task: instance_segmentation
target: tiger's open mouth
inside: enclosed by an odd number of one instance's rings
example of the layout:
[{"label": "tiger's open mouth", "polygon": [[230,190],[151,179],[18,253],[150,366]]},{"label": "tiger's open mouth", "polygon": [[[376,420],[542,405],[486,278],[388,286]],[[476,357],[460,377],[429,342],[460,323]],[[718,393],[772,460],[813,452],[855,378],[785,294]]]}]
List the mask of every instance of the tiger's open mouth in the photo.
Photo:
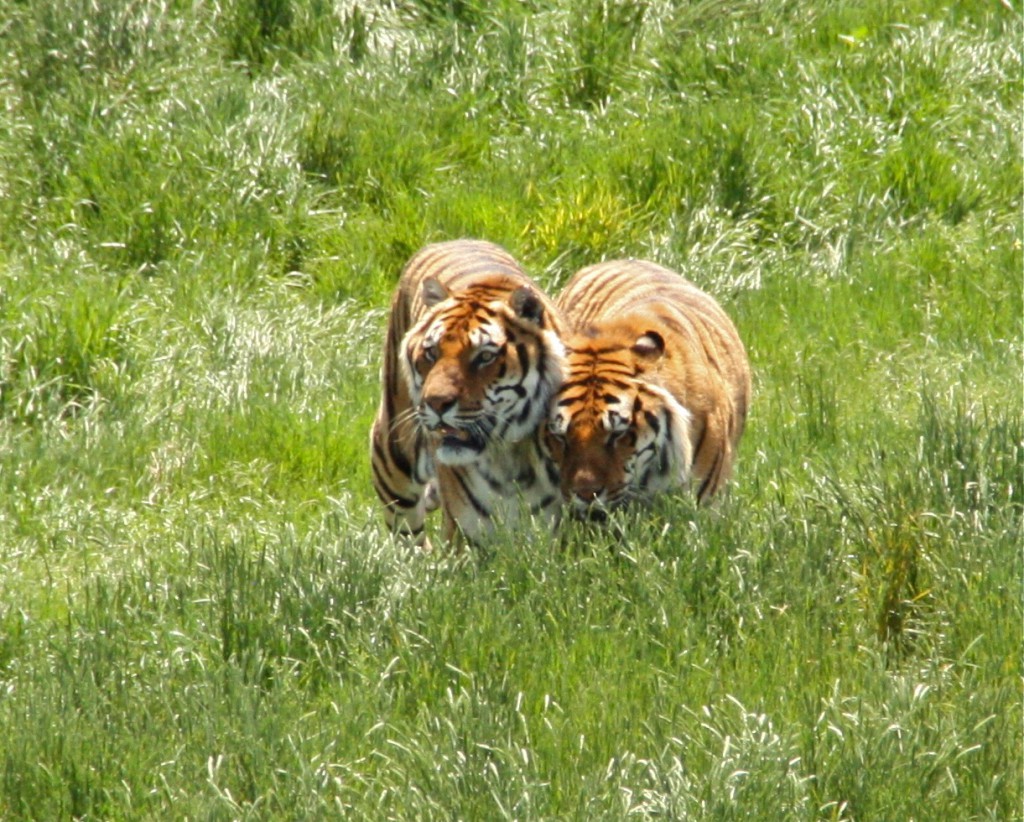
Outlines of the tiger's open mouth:
[{"label": "tiger's open mouth", "polygon": [[441,426],[434,431],[435,435],[439,436],[439,444],[441,447],[456,448],[468,448],[479,451],[484,449],[484,443],[480,437],[472,432],[464,429],[456,428],[452,426]]},{"label": "tiger's open mouth", "polygon": [[608,522],[611,512],[627,507],[630,496],[624,489],[620,488],[604,495],[599,498],[591,500],[585,500],[574,494],[570,501],[570,508],[572,516],[578,520],[599,523]]}]

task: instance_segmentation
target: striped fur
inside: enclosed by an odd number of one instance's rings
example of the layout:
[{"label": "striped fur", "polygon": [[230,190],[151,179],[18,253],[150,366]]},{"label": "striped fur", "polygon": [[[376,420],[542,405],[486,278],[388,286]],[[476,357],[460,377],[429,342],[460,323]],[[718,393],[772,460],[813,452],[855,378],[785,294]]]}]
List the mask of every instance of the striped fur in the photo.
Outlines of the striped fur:
[{"label": "striped fur", "polygon": [[550,400],[561,381],[563,362],[559,315],[550,301],[503,248],[483,241],[459,240],[425,246],[406,264],[393,297],[383,356],[381,401],[371,434],[373,480],[389,529],[421,539],[427,510],[442,508],[446,540],[459,533],[476,542],[492,530],[495,520],[513,520],[523,505],[533,513],[556,519],[560,505],[557,469],[546,447],[544,425]]},{"label": "striped fur", "polygon": [[572,331],[564,339],[567,351],[567,375],[552,407],[549,427],[553,452],[559,460],[563,494],[578,513],[619,505],[633,498],[648,498],[677,484],[694,483],[699,501],[706,501],[720,489],[732,470],[736,447],[743,432],[751,390],[750,371],[744,347],[733,324],[714,299],[672,271],[647,261],[616,259],[577,271],[556,301]]}]

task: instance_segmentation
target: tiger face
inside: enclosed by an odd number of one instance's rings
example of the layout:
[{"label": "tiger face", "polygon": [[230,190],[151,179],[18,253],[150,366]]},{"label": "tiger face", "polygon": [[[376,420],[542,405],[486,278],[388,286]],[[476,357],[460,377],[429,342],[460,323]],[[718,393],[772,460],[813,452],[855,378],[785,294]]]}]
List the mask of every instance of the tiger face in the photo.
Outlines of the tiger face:
[{"label": "tiger face", "polygon": [[417,424],[430,440],[435,461],[448,466],[469,466],[494,444],[516,442],[536,431],[543,421],[548,401],[561,373],[561,344],[555,334],[544,329],[542,303],[529,287],[516,288],[506,299],[487,301],[454,298],[437,279],[427,279],[423,286],[423,300],[429,310],[403,341],[403,365]]},{"label": "tiger face", "polygon": [[550,447],[560,467],[563,497],[578,514],[600,517],[605,510],[656,494],[683,480],[690,462],[689,413],[670,393],[644,377],[664,352],[664,344],[658,334],[646,333],[632,339],[603,334],[598,338],[580,335],[570,339],[567,348],[567,376],[552,405],[548,426]]}]

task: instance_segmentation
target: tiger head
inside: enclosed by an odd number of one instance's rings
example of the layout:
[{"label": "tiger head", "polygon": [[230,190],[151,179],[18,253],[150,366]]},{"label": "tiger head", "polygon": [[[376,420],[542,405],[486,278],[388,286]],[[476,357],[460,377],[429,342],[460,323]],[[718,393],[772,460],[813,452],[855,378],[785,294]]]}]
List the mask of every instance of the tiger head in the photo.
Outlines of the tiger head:
[{"label": "tiger head", "polygon": [[472,464],[488,447],[518,441],[537,431],[544,421],[550,399],[561,380],[564,349],[549,320],[544,302],[530,286],[520,285],[495,298],[494,290],[450,292],[436,277],[423,280],[421,298],[426,311],[402,341],[402,365],[419,428],[426,435],[438,462],[452,466]]},{"label": "tiger head", "polygon": [[665,341],[658,332],[611,326],[572,337],[567,344],[566,378],[552,404],[548,426],[550,447],[560,467],[563,496],[577,514],[599,517],[608,509],[622,505],[632,499],[648,497],[686,479],[693,452],[689,436],[690,414],[669,392],[648,378],[665,354]]}]

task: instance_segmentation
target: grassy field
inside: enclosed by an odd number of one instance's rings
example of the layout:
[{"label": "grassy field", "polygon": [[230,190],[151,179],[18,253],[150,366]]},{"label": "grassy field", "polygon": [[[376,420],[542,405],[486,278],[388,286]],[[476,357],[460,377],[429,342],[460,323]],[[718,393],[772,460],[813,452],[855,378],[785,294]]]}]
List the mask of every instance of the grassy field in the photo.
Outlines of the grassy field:
[{"label": "grassy field", "polygon": [[[1004,820],[1022,818],[1022,517],[1024,510],[1022,347],[1022,24],[1017,2],[710,0],[496,0],[239,0],[233,4],[172,0],[14,0],[0,7],[0,510],[0,819],[527,819]],[[579,266],[610,256],[645,256],[677,269],[717,296],[738,324],[755,368],[755,399],[731,494],[712,511],[679,496],[619,517],[610,531],[569,524],[561,536],[517,531],[465,562],[407,551],[382,535],[366,456],[386,306],[402,262],[423,243],[463,235],[503,243],[552,292]]]}]

